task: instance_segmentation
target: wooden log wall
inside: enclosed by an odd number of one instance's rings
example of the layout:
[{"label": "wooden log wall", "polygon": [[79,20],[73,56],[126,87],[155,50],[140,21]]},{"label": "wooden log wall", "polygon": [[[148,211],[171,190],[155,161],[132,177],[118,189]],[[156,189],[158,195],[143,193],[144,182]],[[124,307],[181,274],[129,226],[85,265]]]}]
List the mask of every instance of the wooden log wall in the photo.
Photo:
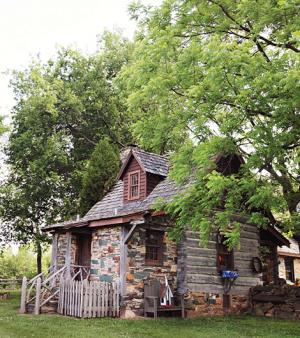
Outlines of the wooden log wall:
[{"label": "wooden log wall", "polygon": [[[212,235],[207,247],[200,247],[199,233],[190,230],[185,232],[185,238],[183,242],[179,247],[178,252],[178,290],[187,290],[191,292],[203,292],[219,294],[223,294],[223,282],[217,270],[217,263],[216,235]],[[257,285],[261,283],[261,274],[253,273],[251,262],[253,257],[259,256],[259,232],[256,226],[244,224],[242,228],[240,241],[241,245],[240,250],[234,250],[234,267],[238,270],[239,276],[231,289],[231,295],[247,295],[250,287]]]}]

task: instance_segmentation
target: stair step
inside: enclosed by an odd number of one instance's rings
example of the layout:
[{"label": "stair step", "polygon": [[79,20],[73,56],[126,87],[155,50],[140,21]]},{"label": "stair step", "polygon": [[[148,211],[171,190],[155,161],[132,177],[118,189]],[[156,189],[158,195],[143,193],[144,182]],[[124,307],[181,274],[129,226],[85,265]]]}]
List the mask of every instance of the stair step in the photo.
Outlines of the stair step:
[{"label": "stair step", "polygon": [[56,301],[56,303],[52,305],[48,304],[43,306],[42,307],[40,312],[43,314],[47,313],[48,314],[52,314],[57,313],[57,307],[58,303]]},{"label": "stair step", "polygon": [[[47,313],[51,314],[53,313],[57,313],[58,301],[52,300],[49,301],[49,302],[41,307],[40,313],[44,313],[43,314]],[[34,313],[35,305],[34,303],[28,303],[26,309],[26,313]]]}]

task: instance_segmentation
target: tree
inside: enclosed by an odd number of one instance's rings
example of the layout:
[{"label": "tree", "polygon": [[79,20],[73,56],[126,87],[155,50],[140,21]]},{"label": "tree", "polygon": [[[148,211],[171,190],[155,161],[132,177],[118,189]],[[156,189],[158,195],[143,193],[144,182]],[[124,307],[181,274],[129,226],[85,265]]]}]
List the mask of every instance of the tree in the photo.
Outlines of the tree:
[{"label": "tree", "polygon": [[[36,268],[34,251],[29,247],[20,247],[16,253],[13,253],[11,249],[7,249],[3,250],[0,254],[0,275],[2,279],[22,279],[23,276],[27,276],[27,278],[33,278],[36,272]],[[51,256],[49,251],[47,251],[43,258],[43,271],[47,271],[49,267],[50,261]]]},{"label": "tree", "polygon": [[[115,158],[116,147],[121,147],[131,140],[126,112],[122,101],[118,99],[112,81],[123,64],[127,62],[130,54],[130,42],[113,33],[105,33],[101,41],[102,45],[97,55],[85,56],[73,49],[60,49],[56,57],[46,63],[36,60],[24,71],[15,72],[12,84],[15,93],[16,103],[12,111],[13,122],[7,150],[7,160],[10,170],[10,176],[2,187],[0,198],[0,211],[3,222],[1,233],[24,243],[33,242],[37,251],[37,261],[38,271],[41,272],[41,243],[48,239],[40,230],[45,225],[74,217],[80,209],[84,212],[95,201],[96,193],[87,202],[84,198],[92,175],[95,181],[98,169],[98,180],[107,179],[107,183],[97,187],[108,189],[115,171],[102,173],[103,167],[98,161],[99,166],[90,163],[90,158],[95,150],[103,158]],[[104,138],[116,146],[111,146],[109,154],[100,153],[108,150],[108,146],[101,148]],[[120,45],[120,53],[114,52]],[[104,192],[98,191],[98,197]]]},{"label": "tree", "polygon": [[[285,231],[299,231],[299,218],[297,210],[300,200],[300,176],[299,165],[300,143],[300,121],[299,114],[300,100],[299,75],[300,37],[299,24],[300,20],[299,1],[272,0],[262,1],[199,0],[195,1],[165,0],[160,8],[148,10],[132,4],[132,16],[137,17],[140,12],[146,13],[142,20],[133,60],[123,71],[118,80],[126,84],[129,110],[136,113],[135,134],[143,145],[157,152],[175,150],[171,177],[180,184],[191,181],[185,194],[178,196],[166,209],[177,218],[177,232],[187,223],[200,231],[202,239],[206,240],[213,227],[220,228],[227,237],[229,246],[238,245],[240,222],[232,222],[231,214],[238,213],[250,216],[250,220],[259,226],[263,226],[270,221],[282,226]],[[242,154],[246,162],[239,174],[225,175],[216,171],[213,155],[220,154],[229,155],[236,153]]]},{"label": "tree", "polygon": [[6,127],[5,129],[3,122],[3,118],[4,117],[0,116],[0,135],[1,135],[6,131]]},{"label": "tree", "polygon": [[86,169],[83,174],[82,187],[80,194],[80,205],[82,214],[86,213],[97,201],[101,200],[111,187],[115,181],[120,165],[119,149],[115,145],[110,143],[108,139],[104,138],[99,141],[94,150],[87,164]]}]

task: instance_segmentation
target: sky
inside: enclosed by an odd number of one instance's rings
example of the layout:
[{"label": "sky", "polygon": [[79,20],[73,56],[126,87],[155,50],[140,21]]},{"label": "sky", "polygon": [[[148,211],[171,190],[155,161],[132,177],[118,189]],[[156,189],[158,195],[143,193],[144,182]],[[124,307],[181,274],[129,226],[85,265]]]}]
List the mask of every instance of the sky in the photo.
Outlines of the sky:
[{"label": "sky", "polygon": [[[9,87],[9,76],[4,73],[8,70],[25,68],[32,58],[39,55],[43,61],[54,55],[58,46],[75,46],[85,52],[91,53],[96,50],[97,36],[105,30],[123,29],[123,34],[132,39],[136,27],[134,22],[130,21],[128,13],[128,7],[132,0],[18,0],[0,0],[0,115],[7,115],[14,102],[12,91]],[[159,5],[162,0],[141,0],[143,4]]]},{"label": "sky", "polygon": [[[9,86],[10,72],[15,69],[20,70],[26,68],[32,59],[39,56],[41,60],[46,60],[55,55],[57,48],[61,46],[67,47],[72,46],[78,48],[86,53],[94,53],[97,48],[97,37],[106,30],[122,30],[124,35],[133,39],[136,23],[129,18],[128,7],[132,0],[0,0],[0,115],[5,117],[5,123],[9,125],[10,119],[9,113],[14,103],[14,98],[12,90]],[[7,176],[8,170],[4,163],[3,147],[6,143],[8,135],[6,134],[0,138],[0,180]],[[143,4],[156,6],[160,4],[163,0],[140,0]]]},{"label": "sky", "polygon": [[[0,115],[9,117],[9,112],[14,103],[13,94],[9,84],[9,77],[7,71],[15,69],[23,69],[30,63],[31,59],[38,55],[42,60],[46,60],[53,56],[59,46],[74,46],[87,53],[94,53],[97,48],[97,36],[106,30],[122,29],[125,36],[132,38],[136,27],[135,22],[130,21],[128,13],[128,7],[132,0],[15,0],[0,0]],[[0,148],[0,179],[5,177],[7,170],[3,162],[3,154]],[[159,5],[162,0],[141,0],[142,4]],[[16,251],[17,246],[13,245],[12,250]]]}]

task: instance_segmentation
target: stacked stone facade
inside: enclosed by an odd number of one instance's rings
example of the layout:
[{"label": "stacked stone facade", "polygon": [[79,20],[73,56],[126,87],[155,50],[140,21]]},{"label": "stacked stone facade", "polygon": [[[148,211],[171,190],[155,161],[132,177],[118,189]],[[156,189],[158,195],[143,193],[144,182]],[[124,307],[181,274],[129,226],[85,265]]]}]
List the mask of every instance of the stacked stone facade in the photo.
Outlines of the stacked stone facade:
[{"label": "stacked stone facade", "polygon": [[120,264],[121,230],[120,226],[111,226],[97,229],[92,233],[91,254],[91,280],[96,281],[110,282],[119,280],[120,272]]},{"label": "stacked stone facade", "polygon": [[65,264],[65,260],[67,248],[67,234],[65,233],[61,233],[58,235],[57,250],[57,264],[58,266],[62,266]]},{"label": "stacked stone facade", "polygon": [[216,294],[201,292],[188,292],[185,298],[185,304],[187,315],[188,317],[207,316],[220,316],[226,314],[239,314],[247,312],[249,308],[248,300],[248,296],[242,296],[230,295],[230,308],[224,308],[223,303],[223,294]]},{"label": "stacked stone facade", "polygon": [[258,286],[251,289],[250,294],[250,302],[252,313],[258,316],[275,317],[286,319],[300,319],[300,289],[298,286],[290,285],[270,285],[263,286]]},{"label": "stacked stone facade", "polygon": [[169,240],[165,233],[163,240],[163,254],[162,265],[156,266],[146,265],[145,262],[146,247],[145,246],[146,230],[142,228],[134,233],[127,247],[126,281],[126,294],[124,298],[124,305],[127,312],[131,312],[137,315],[143,315],[144,280],[148,278],[157,278],[164,282],[165,277],[166,275],[172,290],[176,290],[177,286],[177,244]]},{"label": "stacked stone facade", "polygon": [[[67,251],[68,243],[68,237],[67,232],[63,233],[59,233],[58,235],[57,246],[57,262],[56,262],[59,267],[65,265],[66,251]],[[76,240],[76,236],[73,234],[71,234],[71,264],[76,264],[76,246],[77,248]]]}]

